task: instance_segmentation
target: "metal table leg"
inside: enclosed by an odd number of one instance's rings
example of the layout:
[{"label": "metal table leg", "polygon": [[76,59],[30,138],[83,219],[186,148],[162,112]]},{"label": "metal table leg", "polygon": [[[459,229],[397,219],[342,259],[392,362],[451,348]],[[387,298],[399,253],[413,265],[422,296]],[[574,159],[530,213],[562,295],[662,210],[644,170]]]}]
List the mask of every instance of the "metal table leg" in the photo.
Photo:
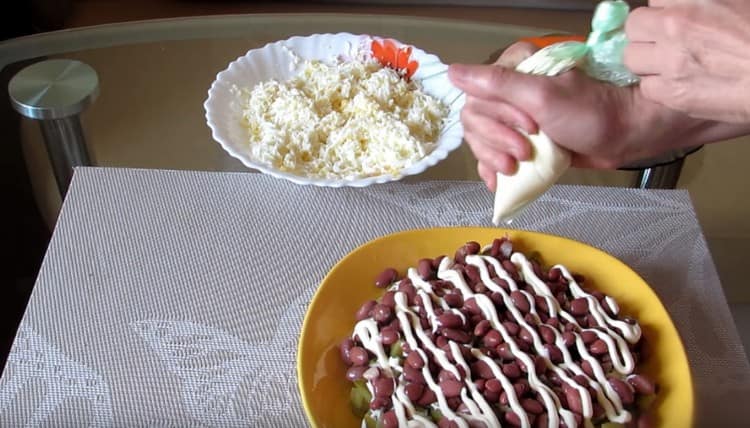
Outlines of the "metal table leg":
[{"label": "metal table leg", "polygon": [[59,59],[38,62],[20,71],[9,82],[8,89],[12,105],[22,115],[39,121],[41,129],[61,196],[65,196],[75,167],[92,165],[86,146],[85,139],[78,115],[98,96],[98,76],[91,67],[78,61]]},{"label": "metal table leg", "polygon": [[636,187],[644,189],[674,189],[678,182],[684,162],[684,158],[680,158],[668,164],[643,169],[639,172],[636,183]]}]

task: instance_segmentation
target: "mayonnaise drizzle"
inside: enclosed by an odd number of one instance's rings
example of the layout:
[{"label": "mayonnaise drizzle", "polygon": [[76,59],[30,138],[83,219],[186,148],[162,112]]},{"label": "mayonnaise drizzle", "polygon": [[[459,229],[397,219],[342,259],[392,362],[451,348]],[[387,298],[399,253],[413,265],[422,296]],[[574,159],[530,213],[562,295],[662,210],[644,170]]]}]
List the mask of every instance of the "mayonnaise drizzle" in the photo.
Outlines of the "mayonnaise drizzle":
[{"label": "mayonnaise drizzle", "polygon": [[[554,343],[561,352],[563,361],[557,365],[550,361],[548,352],[536,328],[529,324],[520,310],[514,305],[509,292],[491,279],[488,265],[492,267],[496,275],[507,283],[510,291],[518,290],[529,303],[529,313],[537,322],[541,322],[534,295],[520,288],[498,260],[490,256],[468,255],[464,262],[479,269],[481,281],[488,289],[501,295],[504,304],[520,328],[524,328],[531,336],[533,349],[542,357],[547,369],[556,373],[561,381],[578,392],[586,426],[591,426],[594,399],[601,405],[609,421],[624,423],[630,421],[631,416],[607,380],[606,374],[597,359],[590,354],[580,334],[575,332],[575,346],[582,360],[589,363],[594,373],[594,379],[590,378],[573,359],[560,329],[549,326],[555,335]],[[435,393],[438,408],[445,418],[455,421],[460,428],[469,428],[469,422],[480,422],[491,428],[502,426],[493,409],[476,387],[470,369],[461,352],[461,345],[450,340],[450,354],[456,364],[451,363],[446,352],[436,346],[422,327],[416,307],[408,307],[406,295],[394,283],[389,289],[395,291],[395,316],[399,321],[405,342],[423,361],[428,362],[427,350],[431,353],[440,367],[460,379],[459,366],[466,375],[460,397],[469,414],[458,414],[449,407],[446,398],[426,364],[421,371],[427,387]],[[584,298],[588,301],[589,312],[597,324],[596,328],[581,328],[574,317],[562,309],[546,283],[537,276],[530,261],[521,253],[513,253],[510,259],[521,277],[546,304],[548,317],[555,317],[577,326],[579,331],[593,331],[607,346],[613,369],[623,375],[631,374],[636,364],[627,343],[636,343],[641,337],[640,326],[612,318],[604,309],[605,304],[613,315],[619,313],[619,308],[612,297],[606,296],[602,304],[593,296],[582,289],[564,266],[555,266],[567,281],[570,293],[575,298]],[[561,423],[567,426],[576,426],[575,414],[563,408],[556,394],[536,374],[534,360],[530,354],[523,352],[502,323],[492,299],[483,294],[473,292],[460,273],[453,269],[454,261],[446,257],[440,263],[437,274],[438,279],[450,282],[462,295],[464,301],[473,298],[492,328],[498,331],[516,359],[527,367],[527,380],[531,389],[537,392],[548,415],[548,427],[556,427]],[[377,323],[371,318],[360,321],[355,325],[353,337],[358,338],[364,347],[376,356],[376,365],[390,377],[404,370],[397,358],[388,357],[381,342]],[[434,305],[440,306],[444,313],[454,313],[466,323],[466,316],[462,312],[449,306],[444,300],[435,294],[431,284],[420,277],[416,269],[410,268],[406,274],[416,290],[434,334],[440,325]],[[405,385],[403,379],[397,385],[392,397],[393,407],[400,427],[437,427],[430,419],[419,414],[405,392]],[[523,428],[530,427],[530,419],[515,393],[512,382],[504,375],[499,365],[476,348],[471,348],[472,356],[487,364],[507,395],[509,408],[519,417]],[[595,392],[595,398],[568,373],[584,377]]]}]

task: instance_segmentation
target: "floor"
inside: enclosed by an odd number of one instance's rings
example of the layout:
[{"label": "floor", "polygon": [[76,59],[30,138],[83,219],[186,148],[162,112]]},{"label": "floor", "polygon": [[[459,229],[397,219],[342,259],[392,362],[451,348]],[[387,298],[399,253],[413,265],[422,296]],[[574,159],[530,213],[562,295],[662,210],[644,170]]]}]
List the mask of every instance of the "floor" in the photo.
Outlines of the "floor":
[{"label": "floor", "polygon": [[[307,12],[341,12],[342,6],[324,2],[279,2],[182,0],[135,0],[124,4],[116,0],[71,0],[46,3],[53,5],[36,12],[36,23],[33,28],[45,30],[95,25],[126,21],[215,14]],[[423,6],[376,6],[360,4],[343,8],[346,13],[372,13],[442,17],[478,20],[497,21],[499,16],[521,24],[531,22],[536,26],[576,32],[584,31],[588,26],[588,14],[565,11],[529,12],[502,8],[461,7],[441,6],[427,8]],[[19,182],[17,199],[25,211],[18,215],[17,223],[20,227],[11,229],[14,234],[18,230],[34,230],[32,237],[16,237],[10,240],[26,247],[23,252],[27,267],[9,287],[12,298],[4,301],[2,322],[4,327],[3,338],[6,342],[0,345],[0,367],[15,330],[15,324],[21,315],[35,275],[34,270],[40,262],[48,235],[40,225],[39,214],[24,189],[23,173],[16,171],[10,182]],[[740,291],[729,291],[731,306],[746,348],[750,350],[750,301],[743,297],[749,294],[744,286]],[[731,263],[722,260],[740,259],[735,256],[716,260],[724,283],[733,281],[743,285],[738,276],[723,274],[743,264],[744,260]],[[711,249],[715,256],[729,246],[721,246],[721,239],[717,239]],[[4,135],[17,129],[17,124],[1,124]],[[19,157],[21,153],[10,153],[0,152],[5,162]],[[714,206],[721,204],[713,201],[702,201],[698,196],[697,205]],[[688,179],[693,179],[696,173],[688,166],[685,174]],[[715,215],[709,210],[706,215],[699,213],[699,217],[711,218]],[[707,230],[711,232],[719,230],[708,224]],[[714,234],[719,238],[727,238],[718,231]],[[733,213],[740,217],[743,211]],[[7,86],[7,76],[3,82]]]}]

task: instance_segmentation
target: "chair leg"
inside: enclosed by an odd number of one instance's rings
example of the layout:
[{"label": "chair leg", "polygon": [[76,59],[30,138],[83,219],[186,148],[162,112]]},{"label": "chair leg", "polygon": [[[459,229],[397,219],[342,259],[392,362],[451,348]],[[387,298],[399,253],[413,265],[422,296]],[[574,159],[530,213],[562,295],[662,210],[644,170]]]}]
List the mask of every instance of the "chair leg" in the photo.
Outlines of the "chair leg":
[{"label": "chair leg", "polygon": [[684,161],[684,157],[668,164],[640,170],[636,182],[636,187],[643,189],[674,189],[679,179]]}]

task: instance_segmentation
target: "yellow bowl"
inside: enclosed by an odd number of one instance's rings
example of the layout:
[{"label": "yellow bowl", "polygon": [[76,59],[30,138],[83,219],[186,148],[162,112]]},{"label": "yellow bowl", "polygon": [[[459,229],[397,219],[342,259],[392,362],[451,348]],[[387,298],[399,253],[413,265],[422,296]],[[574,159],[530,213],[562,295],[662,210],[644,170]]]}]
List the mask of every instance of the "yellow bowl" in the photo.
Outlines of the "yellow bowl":
[{"label": "yellow bowl", "polygon": [[491,228],[461,227],[413,230],[393,234],[371,241],[354,250],[337,264],[324,279],[310,304],[302,328],[297,357],[298,384],[308,419],[313,427],[359,427],[360,423],[351,412],[349,402],[350,383],[345,379],[346,366],[340,360],[338,344],[352,332],[355,323],[354,314],[364,301],[378,297],[383,291],[373,286],[375,277],[386,267],[393,267],[402,273],[421,258],[453,253],[467,241],[476,241],[483,245],[498,237],[509,236],[517,250],[527,253],[538,251],[546,264],[562,264],[587,278],[587,285],[615,298],[624,314],[635,317],[641,325],[646,342],[645,360],[638,370],[657,382],[660,388],[657,398],[651,405],[650,412],[657,426],[689,427],[693,420],[693,390],[689,366],[681,340],[667,312],[651,288],[628,266],[603,251],[573,240],[539,233]]}]

